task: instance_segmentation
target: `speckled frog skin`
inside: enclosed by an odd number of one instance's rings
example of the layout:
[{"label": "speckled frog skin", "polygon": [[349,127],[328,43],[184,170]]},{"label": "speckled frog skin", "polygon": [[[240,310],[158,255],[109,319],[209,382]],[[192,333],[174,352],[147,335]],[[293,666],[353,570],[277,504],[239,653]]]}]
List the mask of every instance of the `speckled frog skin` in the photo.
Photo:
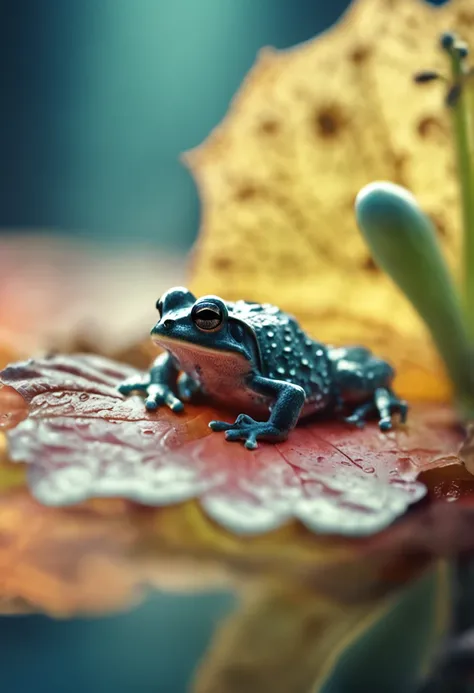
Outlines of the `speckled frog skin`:
[{"label": "speckled frog skin", "polygon": [[278,441],[285,440],[300,418],[319,412],[345,418],[347,422],[361,426],[369,416],[378,415],[381,431],[390,430],[392,412],[399,411],[403,422],[407,417],[407,404],[396,397],[390,387],[395,373],[389,364],[374,357],[368,349],[357,346],[336,348],[317,342],[304,333],[294,318],[274,306],[243,301],[227,302],[215,296],[206,296],[198,299],[185,288],[178,287],[168,290],[157,303],[160,319],[150,332],[154,342],[165,350],[155,361],[146,377],[141,380],[127,380],[119,386],[119,391],[125,395],[137,390],[146,393],[145,406],[151,411],[165,404],[174,411],[181,411],[187,401],[200,394],[212,402],[240,412],[234,423],[211,421],[209,425],[213,431],[224,431],[227,441],[243,441],[247,449],[256,449],[258,440]]}]

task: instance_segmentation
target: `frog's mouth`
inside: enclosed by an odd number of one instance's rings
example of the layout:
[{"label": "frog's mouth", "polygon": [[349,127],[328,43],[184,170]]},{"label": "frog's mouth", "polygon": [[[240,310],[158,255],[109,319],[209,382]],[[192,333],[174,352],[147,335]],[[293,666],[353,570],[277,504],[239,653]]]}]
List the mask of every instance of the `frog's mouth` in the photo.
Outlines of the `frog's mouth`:
[{"label": "frog's mouth", "polygon": [[201,353],[206,354],[210,353],[219,354],[223,352],[220,349],[188,341],[169,335],[155,333],[151,335],[153,343],[160,347],[172,352]]}]

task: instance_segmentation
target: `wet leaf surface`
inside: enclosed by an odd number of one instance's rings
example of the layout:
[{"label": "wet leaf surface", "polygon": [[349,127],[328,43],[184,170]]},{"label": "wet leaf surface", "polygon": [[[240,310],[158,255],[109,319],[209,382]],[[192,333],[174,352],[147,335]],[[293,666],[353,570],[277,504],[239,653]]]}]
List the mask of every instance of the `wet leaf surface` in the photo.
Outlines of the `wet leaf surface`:
[{"label": "wet leaf surface", "polygon": [[115,386],[135,371],[131,367],[89,355],[54,357],[15,364],[1,372],[1,381],[21,395],[29,406],[29,417],[7,433],[11,459],[28,463],[28,481],[35,498],[46,505],[69,505],[91,497],[124,497],[150,506],[164,506],[196,498],[211,519],[237,534],[256,534],[275,529],[296,518],[314,532],[359,536],[370,535],[386,527],[426,494],[426,486],[416,479],[422,471],[453,462],[453,453],[462,438],[447,410],[432,408],[413,412],[408,425],[383,435],[373,423],[361,431],[340,422],[315,420],[296,428],[284,444],[263,444],[253,453],[208,430],[208,422],[223,415],[205,406],[188,406],[182,416],[163,410],[156,413],[146,412],[141,397],[122,398]]}]

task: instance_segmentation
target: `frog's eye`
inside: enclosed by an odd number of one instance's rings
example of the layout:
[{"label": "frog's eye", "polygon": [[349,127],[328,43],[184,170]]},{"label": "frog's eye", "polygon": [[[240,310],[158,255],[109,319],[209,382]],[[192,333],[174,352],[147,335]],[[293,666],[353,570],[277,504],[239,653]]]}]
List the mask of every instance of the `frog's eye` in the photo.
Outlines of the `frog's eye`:
[{"label": "frog's eye", "polygon": [[210,332],[218,330],[223,323],[224,315],[223,311],[219,305],[209,302],[194,305],[191,314],[191,318],[196,326],[201,330]]}]

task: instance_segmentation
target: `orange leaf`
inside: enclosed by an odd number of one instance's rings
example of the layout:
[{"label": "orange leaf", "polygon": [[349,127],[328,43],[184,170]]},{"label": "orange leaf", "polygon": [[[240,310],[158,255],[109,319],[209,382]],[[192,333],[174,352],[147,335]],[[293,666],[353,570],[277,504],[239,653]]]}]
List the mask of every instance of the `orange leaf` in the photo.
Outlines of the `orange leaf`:
[{"label": "orange leaf", "polygon": [[203,224],[194,259],[192,288],[196,294],[215,293],[229,299],[245,299],[276,304],[297,316],[308,331],[323,342],[362,343],[394,363],[398,371],[397,389],[409,399],[444,400],[451,390],[422,323],[409,304],[383,273],[377,270],[356,226],[352,203],[361,187],[374,180],[390,180],[411,188],[434,221],[451,267],[460,253],[460,207],[448,118],[440,88],[415,86],[411,76],[421,68],[443,68],[443,56],[437,48],[440,32],[458,29],[464,39],[474,41],[474,11],[471,0],[454,0],[439,8],[413,0],[357,0],[336,27],[313,40],[286,51],[265,50],[246,79],[222,124],[186,158],[197,180],[203,203]]}]

